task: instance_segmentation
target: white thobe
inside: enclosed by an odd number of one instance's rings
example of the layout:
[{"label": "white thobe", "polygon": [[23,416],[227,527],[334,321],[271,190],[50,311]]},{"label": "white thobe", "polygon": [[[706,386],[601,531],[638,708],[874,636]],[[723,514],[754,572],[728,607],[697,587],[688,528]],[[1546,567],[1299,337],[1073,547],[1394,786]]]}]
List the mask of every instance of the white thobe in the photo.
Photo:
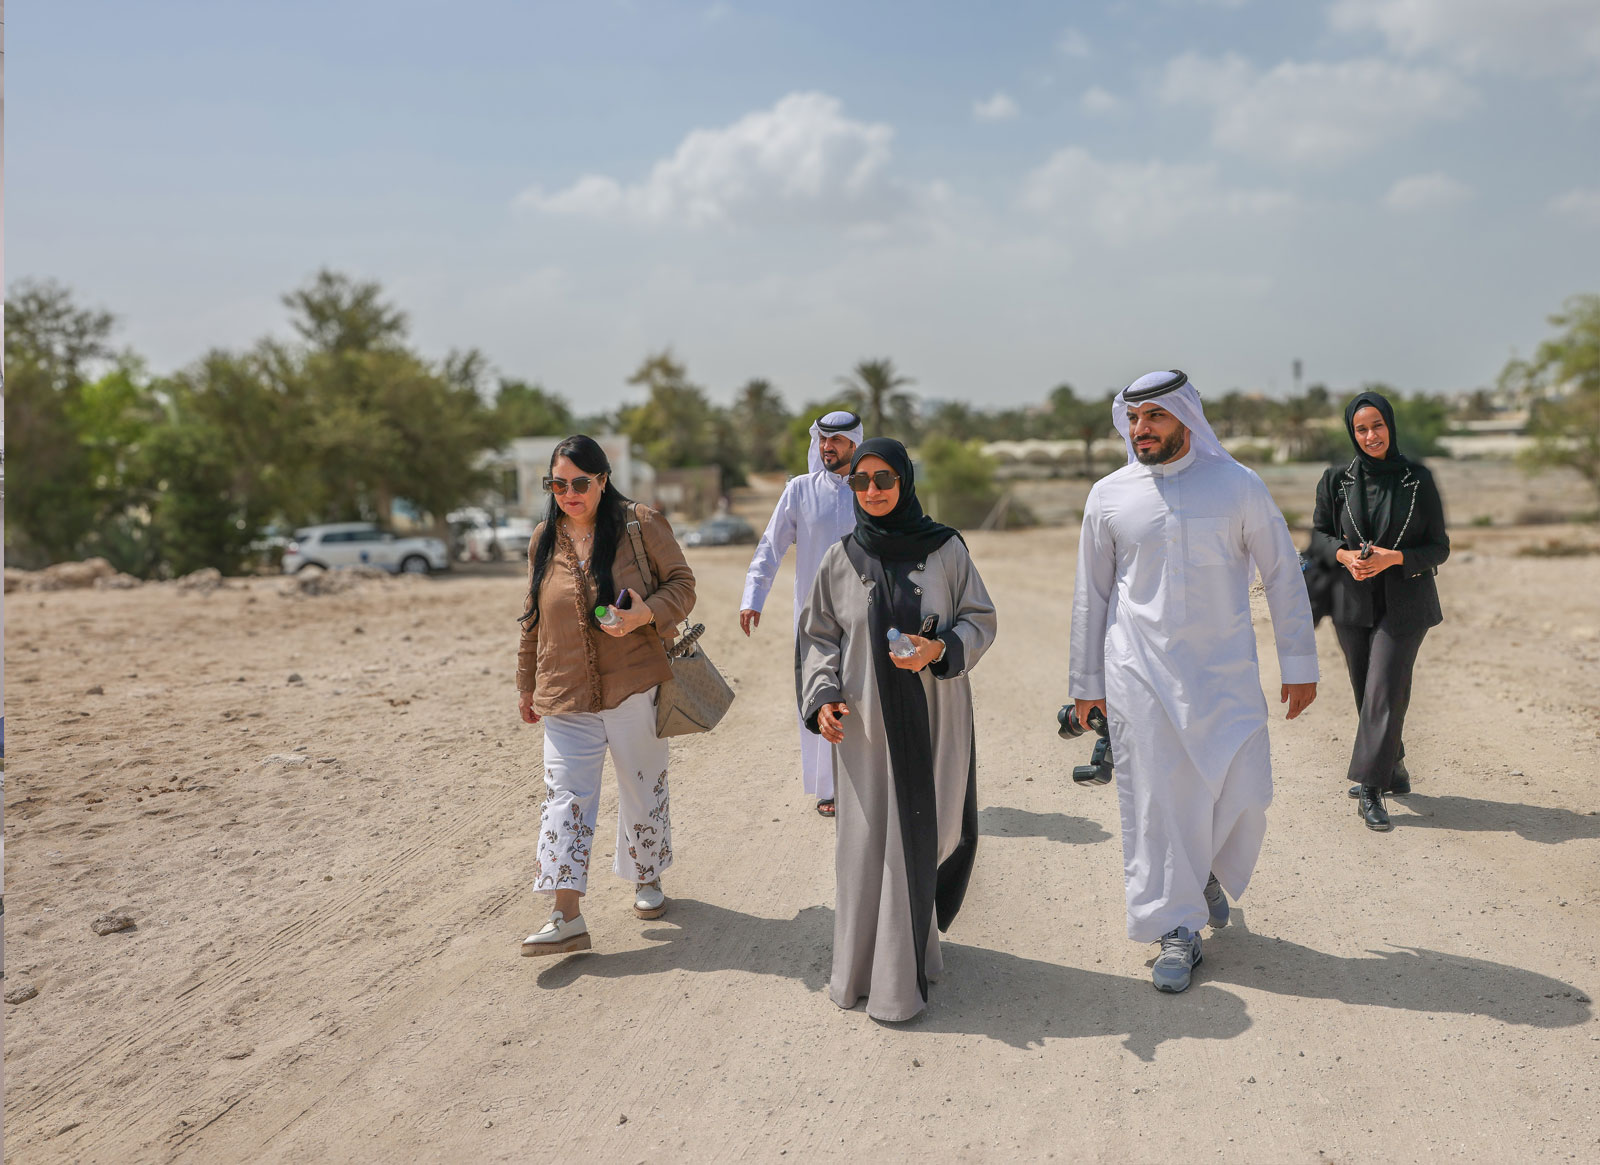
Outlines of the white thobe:
[{"label": "white thobe", "polygon": [[1152,942],[1180,925],[1196,932],[1208,922],[1203,887],[1212,872],[1233,899],[1243,895],[1259,853],[1272,791],[1266,703],[1261,688],[1248,591],[1259,568],[1272,617],[1282,683],[1313,683],[1318,677],[1314,627],[1298,557],[1283,517],[1256,473],[1227,458],[1197,458],[1194,452],[1161,466],[1127,465],[1096,483],[1085,506],[1076,582],[1069,691],[1075,699],[1106,699],[1120,809],[1129,938]]},{"label": "white thobe", "polygon": [[[825,552],[854,529],[856,522],[853,495],[841,475],[824,469],[793,478],[787,483],[755,552],[748,571],[740,609],[762,610],[782,560],[791,545],[796,547],[794,613],[796,625]],[[820,736],[806,731],[802,724],[799,730],[804,790],[820,800],[834,797],[833,748]]]}]

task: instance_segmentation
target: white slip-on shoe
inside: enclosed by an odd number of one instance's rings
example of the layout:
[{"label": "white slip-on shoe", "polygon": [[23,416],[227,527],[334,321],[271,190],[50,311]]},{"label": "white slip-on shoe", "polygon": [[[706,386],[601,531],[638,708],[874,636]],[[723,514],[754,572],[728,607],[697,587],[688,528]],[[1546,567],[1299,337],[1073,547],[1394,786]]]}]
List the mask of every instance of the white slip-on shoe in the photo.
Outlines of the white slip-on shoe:
[{"label": "white slip-on shoe", "polygon": [[667,901],[660,887],[660,881],[657,879],[651,882],[637,885],[633,908],[636,916],[642,919],[653,919],[661,917],[667,910]]},{"label": "white slip-on shoe", "polygon": [[520,951],[523,956],[538,956],[564,954],[591,949],[591,941],[586,922],[580,913],[569,921],[558,911],[553,913],[543,927],[523,940]]}]

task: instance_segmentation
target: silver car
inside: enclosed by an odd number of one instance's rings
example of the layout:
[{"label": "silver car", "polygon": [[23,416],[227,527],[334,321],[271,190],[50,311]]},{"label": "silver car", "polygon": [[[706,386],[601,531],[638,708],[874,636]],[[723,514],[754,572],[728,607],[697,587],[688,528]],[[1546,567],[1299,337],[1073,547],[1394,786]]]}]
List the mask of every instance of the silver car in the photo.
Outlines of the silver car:
[{"label": "silver car", "polygon": [[352,522],[312,526],[296,530],[294,539],[285,547],[281,566],[285,573],[295,573],[309,565],[328,569],[363,565],[374,566],[393,572],[422,574],[449,569],[449,553],[444,541],[429,537],[398,537],[372,523]]}]

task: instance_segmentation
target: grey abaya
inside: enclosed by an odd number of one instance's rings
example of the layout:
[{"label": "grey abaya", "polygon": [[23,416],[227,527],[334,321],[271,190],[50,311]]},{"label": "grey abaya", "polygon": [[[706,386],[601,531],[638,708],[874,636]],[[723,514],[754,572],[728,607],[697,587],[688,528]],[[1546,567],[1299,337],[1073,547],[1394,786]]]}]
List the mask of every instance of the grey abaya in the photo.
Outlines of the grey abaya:
[{"label": "grey abaya", "polygon": [[[907,860],[906,838],[916,836],[913,821],[927,803],[929,773],[903,773],[897,790],[876,655],[889,650],[870,617],[872,589],[886,585],[900,592],[898,610],[919,606],[923,620],[935,618],[932,636],[945,641],[945,658],[911,677],[920,684],[931,748],[931,798],[936,825],[940,925],[947,925],[964,889],[975,843],[975,763],[972,698],[968,675],[997,633],[995,609],[962,541],[953,537],[920,562],[907,562],[887,571],[847,539],[826,551],[798,622],[796,654],[797,684],[801,716],[814,729],[821,704],[843,699],[850,712],[843,722],[844,742],[834,746],[836,782],[836,916],[830,998],[842,1008],[851,1008],[865,996],[870,1017],[888,1021],[907,1021],[925,1008],[914,933],[927,930],[921,969],[926,979],[936,979],[942,970],[931,885]],[[925,893],[913,894],[913,879],[928,887]],[[912,786],[911,809],[900,803]],[[900,626],[907,633],[919,633],[922,625]]]}]

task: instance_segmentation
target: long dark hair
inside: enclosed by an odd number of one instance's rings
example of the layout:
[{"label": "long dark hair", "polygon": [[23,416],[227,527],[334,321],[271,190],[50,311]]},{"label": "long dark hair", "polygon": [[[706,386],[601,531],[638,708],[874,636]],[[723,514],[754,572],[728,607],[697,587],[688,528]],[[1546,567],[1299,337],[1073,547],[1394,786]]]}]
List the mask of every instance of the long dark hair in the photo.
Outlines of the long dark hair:
[{"label": "long dark hair", "polygon": [[[556,460],[566,458],[588,475],[606,474],[606,481],[596,513],[596,525],[589,563],[589,573],[594,583],[596,600],[609,604],[615,597],[612,565],[626,525],[625,507],[629,501],[615,486],[608,457],[597,441],[580,433],[563,440],[552,453],[549,466],[552,473]],[[519,621],[528,629],[539,621],[539,591],[556,544],[557,520],[561,512],[553,492],[548,498],[542,528],[534,552],[527,608]]]}]

